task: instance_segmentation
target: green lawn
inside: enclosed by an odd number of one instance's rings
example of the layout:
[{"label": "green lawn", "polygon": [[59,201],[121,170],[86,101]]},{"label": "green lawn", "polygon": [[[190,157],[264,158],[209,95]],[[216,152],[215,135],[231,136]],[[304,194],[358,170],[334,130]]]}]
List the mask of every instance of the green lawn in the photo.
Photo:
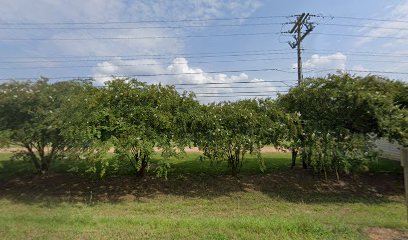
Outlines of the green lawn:
[{"label": "green lawn", "polygon": [[299,168],[294,170],[289,169],[290,158],[289,154],[269,154],[265,156],[267,171],[261,175],[255,159],[251,158],[246,161],[239,178],[231,178],[223,165],[213,165],[207,162],[200,162],[198,154],[191,154],[182,160],[172,160],[172,169],[167,180],[151,176],[143,180],[127,176],[112,177],[102,180],[91,179],[65,174],[66,163],[57,163],[51,176],[41,177],[33,175],[29,163],[9,160],[10,154],[0,154],[0,235],[2,239],[201,239],[365,239],[367,227],[391,228],[404,231],[408,230],[405,208],[403,204],[403,191],[401,169],[398,162],[381,161],[370,165],[371,172],[352,177],[343,177],[339,184],[332,179],[325,181],[318,176]]}]

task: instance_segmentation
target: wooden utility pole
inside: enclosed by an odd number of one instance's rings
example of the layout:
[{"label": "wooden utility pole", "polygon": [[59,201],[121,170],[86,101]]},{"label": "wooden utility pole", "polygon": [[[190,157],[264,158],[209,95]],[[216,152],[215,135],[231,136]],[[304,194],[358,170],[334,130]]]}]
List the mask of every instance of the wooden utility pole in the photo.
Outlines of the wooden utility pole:
[{"label": "wooden utility pole", "polygon": [[[298,62],[297,60],[298,80],[298,85],[302,84],[303,79],[302,66],[302,51],[301,44],[304,39],[314,28],[314,23],[309,22],[310,18],[315,16],[308,13],[304,13],[296,15],[296,21],[290,23],[294,25],[291,30],[285,33],[293,34],[295,42],[289,42],[290,47],[293,49],[297,48],[297,54]],[[292,168],[294,168],[298,151],[297,149],[292,149]],[[304,147],[302,147],[302,162],[303,168],[308,168],[305,160],[304,152]],[[303,136],[300,136],[301,142],[303,142]],[[305,32],[302,31],[305,29]]]},{"label": "wooden utility pole", "polygon": [[[286,33],[294,34],[293,36],[295,41],[293,42],[289,42],[289,46],[290,45],[292,49],[297,48],[297,53],[298,61],[297,65],[298,73],[298,84],[299,84],[303,81],[302,66],[302,51],[301,44],[304,39],[314,28],[314,23],[309,22],[310,18],[315,15],[311,15],[308,13],[303,13],[300,15],[296,15],[297,18],[292,29],[288,32]],[[304,27],[305,28],[305,32],[303,34],[303,32]]]},{"label": "wooden utility pole", "polygon": [[[297,55],[298,59],[297,63],[298,69],[298,84],[300,85],[303,80],[302,65],[302,55],[301,43],[300,41],[297,45]],[[299,26],[297,33],[299,39],[301,39],[302,34],[301,29]]]}]

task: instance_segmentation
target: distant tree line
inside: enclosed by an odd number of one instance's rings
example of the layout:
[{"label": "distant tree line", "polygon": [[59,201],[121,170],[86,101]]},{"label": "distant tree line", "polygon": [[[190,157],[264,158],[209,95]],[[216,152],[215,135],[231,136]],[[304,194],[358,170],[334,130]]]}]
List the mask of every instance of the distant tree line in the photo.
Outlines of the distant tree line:
[{"label": "distant tree line", "polygon": [[[51,83],[45,78],[34,82],[9,81],[0,85],[0,143],[4,146],[12,144],[23,148],[14,157],[29,160],[38,172],[44,174],[58,158],[73,162],[81,161],[85,168],[72,171],[84,171],[104,176],[114,161],[131,167],[135,175],[143,177],[149,169],[152,154],[159,149],[164,159],[156,168],[158,174],[165,175],[169,165],[166,158],[182,156],[186,147],[196,146],[203,152],[202,159],[215,162],[226,161],[233,176],[238,174],[247,154],[256,154],[261,171],[264,167],[260,151],[266,144],[291,151],[293,167],[297,159],[301,159],[303,167],[325,175],[329,173],[346,174],[358,171],[365,167],[368,161],[377,158],[373,140],[381,137],[408,146],[408,85],[400,81],[393,81],[377,76],[360,77],[344,74],[328,76],[324,78],[310,78],[276,99],[258,99],[231,101],[203,105],[198,102],[192,92],[179,93],[174,86],[162,85],[151,85],[132,79],[117,79],[107,82],[104,87],[94,87],[90,81],[75,80]],[[114,148],[114,158],[106,158],[106,151]]]}]

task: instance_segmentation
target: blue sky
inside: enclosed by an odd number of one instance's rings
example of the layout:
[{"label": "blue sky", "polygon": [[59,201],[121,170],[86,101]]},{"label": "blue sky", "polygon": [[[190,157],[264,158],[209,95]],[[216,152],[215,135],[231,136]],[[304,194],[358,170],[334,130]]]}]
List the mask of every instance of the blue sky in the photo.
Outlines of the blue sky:
[{"label": "blue sky", "polygon": [[[318,23],[315,29],[305,40],[303,58],[305,76],[323,76],[329,72],[356,70],[355,74],[365,75],[369,71],[392,72],[408,72],[408,1],[383,0],[349,1],[275,1],[248,0],[226,1],[215,0],[173,1],[156,0],[144,1],[109,0],[68,1],[46,0],[31,1],[27,0],[0,0],[0,60],[2,64],[0,71],[1,79],[47,76],[51,78],[93,76],[100,84],[112,75],[136,75],[139,80],[154,83],[182,84],[225,83],[217,88],[209,88],[205,85],[177,86],[181,89],[195,90],[202,101],[237,99],[237,97],[224,97],[250,94],[241,92],[252,92],[256,95],[274,95],[276,91],[283,90],[296,83],[296,52],[286,43],[292,39],[278,32],[290,30],[288,23],[294,19],[291,15],[307,12],[325,17],[317,17],[310,20]],[[395,79],[407,80],[407,74],[380,74]],[[390,19],[398,21],[376,21],[365,19],[342,18],[351,17],[375,19]],[[242,85],[238,81],[263,83]],[[273,71],[264,69],[278,69],[283,71]]]}]

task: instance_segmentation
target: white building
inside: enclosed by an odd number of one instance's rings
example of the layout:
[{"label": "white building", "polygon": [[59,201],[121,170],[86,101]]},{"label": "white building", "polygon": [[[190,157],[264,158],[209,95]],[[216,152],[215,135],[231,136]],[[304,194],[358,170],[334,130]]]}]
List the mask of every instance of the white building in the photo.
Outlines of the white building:
[{"label": "white building", "polygon": [[394,143],[390,143],[388,140],[384,139],[379,139],[375,141],[375,143],[377,147],[380,151],[380,156],[391,160],[400,161],[401,155],[401,150],[402,146],[398,144]]}]

